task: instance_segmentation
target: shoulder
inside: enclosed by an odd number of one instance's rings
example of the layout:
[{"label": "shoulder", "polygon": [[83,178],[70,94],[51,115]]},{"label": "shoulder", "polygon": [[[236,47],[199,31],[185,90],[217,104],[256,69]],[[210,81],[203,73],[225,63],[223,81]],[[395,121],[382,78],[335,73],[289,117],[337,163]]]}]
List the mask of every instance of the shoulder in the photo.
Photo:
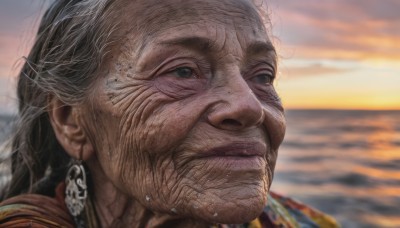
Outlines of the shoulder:
[{"label": "shoulder", "polygon": [[263,211],[258,218],[248,223],[239,225],[219,224],[212,226],[214,228],[266,228],[264,227],[273,228],[339,228],[340,226],[332,217],[311,207],[294,200],[291,198],[283,196],[273,192],[269,192],[267,203]]},{"label": "shoulder", "polygon": [[26,194],[7,199],[0,204],[0,227],[73,227],[73,221],[69,214],[66,211],[64,205],[55,199],[46,196],[34,194]]}]

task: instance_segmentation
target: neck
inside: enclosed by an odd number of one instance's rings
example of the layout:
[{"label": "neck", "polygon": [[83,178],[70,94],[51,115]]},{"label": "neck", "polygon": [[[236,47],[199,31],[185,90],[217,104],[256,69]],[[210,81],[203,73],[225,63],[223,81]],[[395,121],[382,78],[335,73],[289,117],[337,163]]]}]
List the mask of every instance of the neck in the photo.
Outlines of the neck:
[{"label": "neck", "polygon": [[115,187],[115,186],[106,176],[97,162],[88,162],[88,165],[92,174],[93,189],[92,196],[95,211],[96,211],[101,227],[176,227],[208,227],[209,224],[191,219],[183,218],[167,214],[156,213],[144,207],[143,205],[133,198],[128,196]]}]

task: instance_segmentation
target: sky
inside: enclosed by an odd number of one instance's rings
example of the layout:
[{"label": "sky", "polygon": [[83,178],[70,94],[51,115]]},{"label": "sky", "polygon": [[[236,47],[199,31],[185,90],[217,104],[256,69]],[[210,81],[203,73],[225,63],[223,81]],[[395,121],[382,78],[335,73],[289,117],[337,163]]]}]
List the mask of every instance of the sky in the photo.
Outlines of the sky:
[{"label": "sky", "polygon": [[[279,73],[275,85],[282,99],[284,106],[288,109],[301,109],[305,108],[320,109],[400,109],[400,12],[400,1],[395,0],[267,0],[268,10],[271,22],[272,39],[279,52]],[[15,79],[22,62],[22,56],[27,55],[33,40],[39,17],[46,5],[46,1],[34,0],[0,0],[0,113],[15,111]]]},{"label": "sky", "polygon": [[400,1],[394,0],[271,0],[269,8],[271,16],[273,33],[281,56],[280,63],[281,72],[276,86],[287,108],[318,108],[341,109],[400,109]]}]

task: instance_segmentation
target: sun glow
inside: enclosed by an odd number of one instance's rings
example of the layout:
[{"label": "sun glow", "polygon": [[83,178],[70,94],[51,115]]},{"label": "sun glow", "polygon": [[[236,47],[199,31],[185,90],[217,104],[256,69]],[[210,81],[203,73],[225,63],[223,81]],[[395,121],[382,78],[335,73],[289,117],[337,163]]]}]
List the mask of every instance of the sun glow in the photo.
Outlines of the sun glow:
[{"label": "sun glow", "polygon": [[[400,42],[400,33],[394,31],[400,31],[399,17],[395,20],[386,19],[387,12],[373,11],[365,6],[365,8],[355,8],[342,2],[321,4],[317,5],[303,4],[293,1],[282,3],[275,2],[275,7],[272,15],[275,23],[273,27],[275,33],[278,38],[275,42],[280,54],[280,72],[276,86],[286,108],[305,109],[356,109],[379,110],[400,110]],[[342,15],[333,15],[329,9],[333,8],[341,11]],[[371,16],[366,11],[377,14]]]}]

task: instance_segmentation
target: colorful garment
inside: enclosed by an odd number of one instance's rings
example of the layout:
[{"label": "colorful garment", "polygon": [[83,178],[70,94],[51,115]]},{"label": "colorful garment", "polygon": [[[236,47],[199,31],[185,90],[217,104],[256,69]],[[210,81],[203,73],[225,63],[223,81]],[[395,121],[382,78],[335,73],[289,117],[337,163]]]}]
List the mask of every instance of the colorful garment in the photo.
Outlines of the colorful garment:
[{"label": "colorful garment", "polygon": [[270,192],[267,203],[261,215],[256,219],[247,224],[233,225],[219,224],[212,227],[215,228],[337,228],[341,226],[336,222],[334,218],[308,206],[298,202],[290,198],[282,196],[274,192]]},{"label": "colorful garment", "polygon": [[64,206],[58,201],[56,199],[40,195],[32,194],[26,194],[15,197],[6,200],[0,204],[0,228],[19,227],[31,227],[35,228],[56,227],[61,227],[70,228],[74,227],[74,222]]},{"label": "colorful garment", "polygon": [[[27,194],[11,198],[6,200],[0,204],[0,228],[11,227],[33,227],[37,228],[48,227],[64,227],[69,228],[75,226],[73,220],[64,204],[62,194],[57,194],[56,198],[52,198],[40,195],[31,194]],[[272,192],[268,195],[268,202],[261,215],[256,219],[246,224],[232,225],[220,224],[212,226],[214,228],[315,228],[331,228],[340,227],[332,217],[291,199]]]}]

